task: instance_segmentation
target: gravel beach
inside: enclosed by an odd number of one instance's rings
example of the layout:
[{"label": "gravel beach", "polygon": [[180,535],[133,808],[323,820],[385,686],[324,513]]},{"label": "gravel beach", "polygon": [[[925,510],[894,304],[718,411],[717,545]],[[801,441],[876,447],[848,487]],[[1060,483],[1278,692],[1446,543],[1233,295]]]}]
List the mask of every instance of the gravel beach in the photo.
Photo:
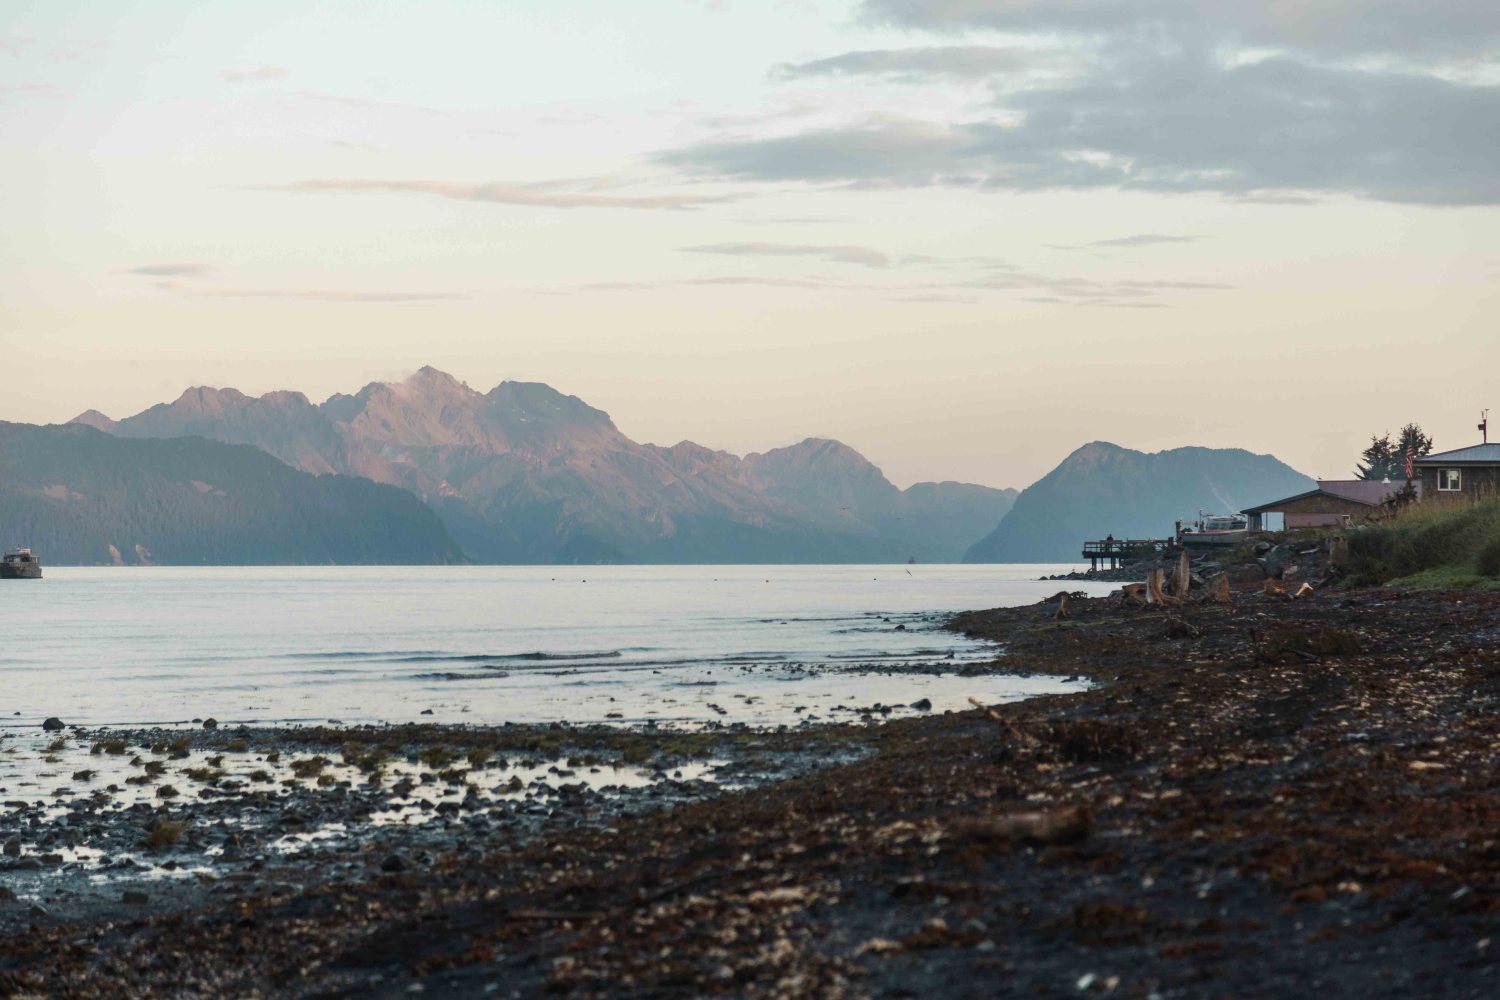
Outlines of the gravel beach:
[{"label": "gravel beach", "polygon": [[[1294,601],[1238,591],[1231,603],[1134,610],[1108,598],[1075,598],[1061,621],[1054,603],[961,615],[950,626],[1003,643],[1003,669],[1092,679],[1089,689],[993,708],[850,725],[686,733],[541,727],[192,732],[109,734],[127,744],[119,753],[89,732],[46,733],[58,759],[73,795],[9,800],[0,818],[0,840],[19,845],[0,865],[0,994],[22,996],[535,996],[1288,996],[1492,996],[1500,920],[1500,595],[1332,590]],[[173,776],[132,786],[110,777],[154,761]],[[184,823],[173,844],[148,845],[165,816]]]}]

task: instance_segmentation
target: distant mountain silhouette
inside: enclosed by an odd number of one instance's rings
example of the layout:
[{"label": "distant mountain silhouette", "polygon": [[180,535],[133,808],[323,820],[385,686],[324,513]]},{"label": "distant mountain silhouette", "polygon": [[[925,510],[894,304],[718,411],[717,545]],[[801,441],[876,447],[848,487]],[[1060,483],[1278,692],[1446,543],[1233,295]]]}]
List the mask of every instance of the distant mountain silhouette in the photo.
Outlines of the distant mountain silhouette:
[{"label": "distant mountain silhouette", "polygon": [[337,394],[318,406],[296,391],[251,397],[232,389],[192,388],[177,399],[115,422],[94,410],[74,419],[127,438],[191,435],[255,446],[296,468],[317,474],[340,473],[405,487],[430,504],[468,555],[480,562],[827,562],[954,561],[1007,511],[1017,492],[957,483],[923,483],[901,491],[860,454],[837,442],[818,439],[742,458],[684,441],[670,448],[636,443],[619,431],[607,414],[541,383],[504,382],[484,394],[429,366],[401,382],[373,382],[353,395]]},{"label": "distant mountain silhouette", "polygon": [[0,422],[0,542],[33,546],[45,564],[422,564],[463,562],[462,553],[433,512],[403,490],[348,476],[315,476],[291,468],[258,449],[189,437],[167,440],[125,440],[84,425],[40,426]]},{"label": "distant mountain silhouette", "polygon": [[1193,519],[1200,508],[1213,513],[1231,513],[1252,505],[1314,488],[1314,481],[1269,455],[1257,455],[1244,450],[1186,447],[1149,454],[1097,441],[1077,449],[1047,475],[1023,491],[995,529],[966,552],[965,562],[1077,562],[1084,541],[1113,535],[1117,538],[1166,538],[1177,519]]}]

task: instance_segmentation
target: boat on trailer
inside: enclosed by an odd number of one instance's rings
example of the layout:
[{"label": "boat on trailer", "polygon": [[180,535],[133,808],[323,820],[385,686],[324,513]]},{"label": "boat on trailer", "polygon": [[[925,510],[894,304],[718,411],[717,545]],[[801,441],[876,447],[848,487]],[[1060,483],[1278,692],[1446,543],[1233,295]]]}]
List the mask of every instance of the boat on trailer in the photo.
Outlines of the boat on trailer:
[{"label": "boat on trailer", "polygon": [[1177,522],[1177,539],[1179,544],[1191,548],[1235,545],[1249,536],[1248,518],[1242,515],[1219,515],[1207,514],[1193,522]]}]

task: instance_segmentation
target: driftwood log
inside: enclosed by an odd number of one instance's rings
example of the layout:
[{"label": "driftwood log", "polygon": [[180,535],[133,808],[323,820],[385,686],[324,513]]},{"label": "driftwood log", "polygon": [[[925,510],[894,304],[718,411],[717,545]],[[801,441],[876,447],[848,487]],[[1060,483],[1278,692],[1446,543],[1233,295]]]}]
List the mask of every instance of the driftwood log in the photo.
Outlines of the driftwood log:
[{"label": "driftwood log", "polygon": [[1085,806],[1074,806],[1047,811],[1025,812],[960,820],[951,825],[949,833],[953,839],[988,844],[1023,844],[1038,845],[1074,843],[1087,837],[1095,825],[1092,813]]}]

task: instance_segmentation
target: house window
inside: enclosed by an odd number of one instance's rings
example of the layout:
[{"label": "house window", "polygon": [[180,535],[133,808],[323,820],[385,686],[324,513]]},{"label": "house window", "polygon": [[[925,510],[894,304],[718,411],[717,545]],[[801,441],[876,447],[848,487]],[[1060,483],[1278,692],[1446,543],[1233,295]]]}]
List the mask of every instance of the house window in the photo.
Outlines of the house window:
[{"label": "house window", "polygon": [[1438,475],[1438,491],[1461,491],[1461,469],[1440,469]]}]

